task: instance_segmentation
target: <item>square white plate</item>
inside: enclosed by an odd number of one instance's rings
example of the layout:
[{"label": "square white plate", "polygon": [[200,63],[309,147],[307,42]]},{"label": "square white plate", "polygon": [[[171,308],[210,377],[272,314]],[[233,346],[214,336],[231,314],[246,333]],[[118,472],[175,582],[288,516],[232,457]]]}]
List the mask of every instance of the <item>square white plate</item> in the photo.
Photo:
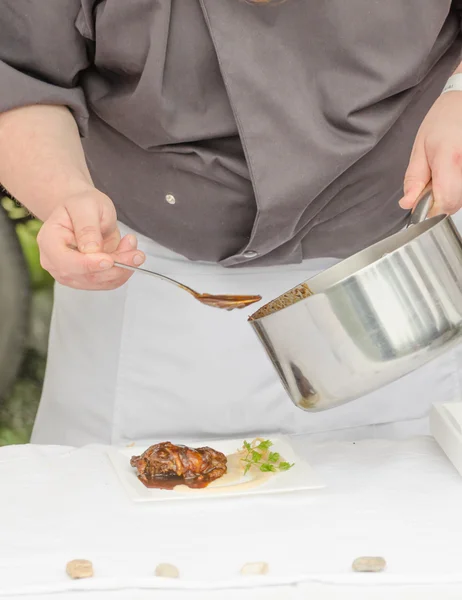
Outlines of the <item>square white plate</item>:
[{"label": "square white plate", "polygon": [[[277,472],[261,485],[244,489],[238,487],[236,483],[220,486],[218,479],[214,487],[210,487],[203,489],[184,489],[182,485],[172,490],[149,489],[137,478],[135,470],[130,465],[130,458],[134,455],[139,455],[147,449],[148,445],[108,449],[108,456],[123,486],[131,499],[136,502],[183,500],[205,499],[249,495],[284,493],[323,488],[324,484],[311,466],[295,452],[289,440],[283,437],[269,437],[273,443],[271,450],[279,453],[287,462],[295,464],[290,470],[283,472]],[[243,439],[196,442],[190,446],[197,447],[208,446],[229,455],[237,451],[243,445]],[[241,479],[242,483],[249,479],[248,476]]]}]

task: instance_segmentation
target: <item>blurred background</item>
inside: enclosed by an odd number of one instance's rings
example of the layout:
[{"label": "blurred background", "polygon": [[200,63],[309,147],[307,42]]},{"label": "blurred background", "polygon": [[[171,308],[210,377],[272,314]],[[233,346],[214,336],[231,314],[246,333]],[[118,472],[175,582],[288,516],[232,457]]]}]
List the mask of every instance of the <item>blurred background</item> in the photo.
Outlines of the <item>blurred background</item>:
[{"label": "blurred background", "polygon": [[40,397],[45,369],[47,344],[53,299],[53,280],[40,266],[36,237],[41,225],[39,221],[31,217],[23,208],[19,206],[0,189],[0,446],[28,442]]}]

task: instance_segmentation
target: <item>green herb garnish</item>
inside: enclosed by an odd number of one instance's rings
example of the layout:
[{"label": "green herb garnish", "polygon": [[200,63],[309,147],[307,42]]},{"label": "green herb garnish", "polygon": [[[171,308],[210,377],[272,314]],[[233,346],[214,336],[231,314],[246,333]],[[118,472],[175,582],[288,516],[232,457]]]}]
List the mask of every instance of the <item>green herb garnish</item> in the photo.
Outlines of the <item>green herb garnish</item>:
[{"label": "green herb garnish", "polygon": [[270,440],[265,440],[267,441],[262,441],[258,444],[257,448],[264,450],[268,450],[273,444]]},{"label": "green herb garnish", "polygon": [[271,452],[268,457],[268,462],[273,463],[277,463],[279,460],[280,462],[280,455],[279,453]]},{"label": "green herb garnish", "polygon": [[260,471],[265,472],[276,472],[277,470],[275,466],[267,463],[265,463],[260,466]]},{"label": "green herb garnish", "polygon": [[279,470],[284,471],[286,471],[290,469],[294,466],[294,463],[291,464],[287,462],[281,462],[279,465]]},{"label": "green herb garnish", "polygon": [[270,440],[260,440],[256,439],[251,443],[244,441],[242,450],[240,451],[245,455],[240,459],[245,465],[244,474],[247,474],[252,467],[256,467],[262,472],[268,472],[287,471],[295,465],[281,460],[281,455],[277,452],[272,452],[268,450],[274,445]]}]

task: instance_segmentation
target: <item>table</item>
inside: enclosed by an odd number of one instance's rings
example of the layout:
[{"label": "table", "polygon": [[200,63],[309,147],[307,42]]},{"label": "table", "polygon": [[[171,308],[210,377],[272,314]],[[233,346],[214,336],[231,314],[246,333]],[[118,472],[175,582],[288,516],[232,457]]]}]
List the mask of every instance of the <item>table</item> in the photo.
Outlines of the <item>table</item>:
[{"label": "table", "polygon": [[[137,504],[130,502],[109,462],[103,446],[94,445],[79,449],[51,446],[14,446],[0,449],[0,598],[32,598],[36,600],[148,600],[254,600],[351,599],[460,599],[462,595],[462,479],[430,436],[399,440],[378,439],[316,443],[302,436],[291,438],[295,447],[319,472],[327,483],[327,488],[300,494],[229,499],[217,497],[205,501]],[[384,555],[389,567],[381,574],[359,574],[350,570],[353,559],[362,555]],[[94,563],[95,578],[72,582],[64,573],[67,561],[85,557]],[[266,560],[270,566],[269,574],[248,579],[239,575],[242,564]],[[162,561],[175,564],[181,571],[180,580],[166,580],[154,577],[155,566]]]}]

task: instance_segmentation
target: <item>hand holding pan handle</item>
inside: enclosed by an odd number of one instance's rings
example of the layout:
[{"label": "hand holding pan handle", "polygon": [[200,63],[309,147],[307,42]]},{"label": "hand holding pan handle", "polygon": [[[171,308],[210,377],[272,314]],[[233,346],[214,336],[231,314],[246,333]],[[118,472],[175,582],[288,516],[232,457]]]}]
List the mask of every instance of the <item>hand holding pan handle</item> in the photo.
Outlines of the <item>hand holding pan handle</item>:
[{"label": "hand holding pan handle", "polygon": [[432,207],[434,202],[432,189],[431,182],[425,188],[418,199],[414,208],[409,216],[408,223],[407,221],[406,228],[408,228],[422,222],[426,219]]}]

